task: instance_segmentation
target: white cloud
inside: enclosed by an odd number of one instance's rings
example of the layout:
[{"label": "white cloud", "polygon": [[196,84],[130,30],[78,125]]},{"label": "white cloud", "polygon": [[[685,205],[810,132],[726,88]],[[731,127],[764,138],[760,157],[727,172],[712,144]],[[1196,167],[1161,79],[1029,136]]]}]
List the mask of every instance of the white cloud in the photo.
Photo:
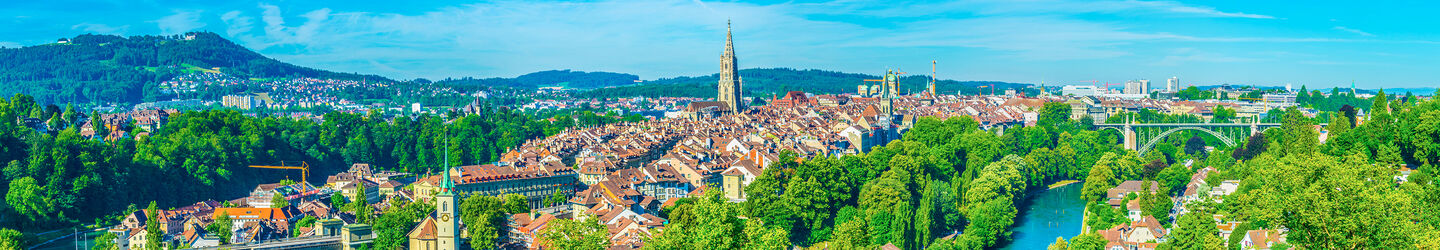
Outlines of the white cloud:
[{"label": "white cloud", "polygon": [[70,28],[90,33],[102,34],[117,35],[123,35],[128,32],[129,25],[122,25],[117,27],[103,24],[86,23],[82,23],[74,25]]},{"label": "white cloud", "polygon": [[206,26],[206,24],[199,21],[203,10],[186,11],[178,10],[173,10],[174,14],[153,21],[158,24],[162,34],[169,35],[192,31]]},{"label": "white cloud", "polygon": [[1343,26],[1336,26],[1332,28],[1336,30],[1352,33],[1355,34],[1362,36],[1371,37],[1375,36],[1375,35],[1367,32],[1356,29],[1350,28]]},{"label": "white cloud", "polygon": [[1171,51],[1170,53],[1154,63],[1154,65],[1165,66],[1177,66],[1195,62],[1206,63],[1230,63],[1255,61],[1258,59],[1230,56],[1210,51],[1192,48],[1179,48]]},{"label": "white cloud", "polygon": [[1161,15],[1178,14],[1202,17],[1240,18],[1263,19],[1277,19],[1273,16],[1247,13],[1221,11],[1212,7],[1189,5],[1173,1],[1145,1],[1129,0],[1105,1],[1040,0],[1020,1],[1010,0],[978,0],[974,1],[960,1],[951,3],[975,9],[977,13],[986,14],[1041,14],[1074,13],[1140,14],[1156,14]]},{"label": "white cloud", "polygon": [[0,41],[0,47],[11,48],[18,48],[23,47],[23,45],[18,43],[5,41]]},{"label": "white cloud", "polygon": [[221,16],[222,21],[227,24],[226,34],[231,37],[235,37],[241,34],[248,32],[253,29],[253,19],[248,16],[244,16],[243,13],[237,10],[238,11],[231,11],[226,13]]}]

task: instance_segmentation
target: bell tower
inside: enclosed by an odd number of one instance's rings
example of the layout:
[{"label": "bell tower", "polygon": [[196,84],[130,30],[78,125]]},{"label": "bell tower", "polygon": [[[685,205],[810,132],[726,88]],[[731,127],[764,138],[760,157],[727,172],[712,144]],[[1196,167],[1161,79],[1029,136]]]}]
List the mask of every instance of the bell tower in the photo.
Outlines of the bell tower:
[{"label": "bell tower", "polygon": [[437,249],[448,250],[459,249],[457,234],[458,228],[458,220],[456,208],[458,208],[454,191],[455,186],[450,177],[450,170],[447,150],[445,169],[442,173],[442,179],[439,184],[439,194],[435,196],[436,204],[436,237]]}]

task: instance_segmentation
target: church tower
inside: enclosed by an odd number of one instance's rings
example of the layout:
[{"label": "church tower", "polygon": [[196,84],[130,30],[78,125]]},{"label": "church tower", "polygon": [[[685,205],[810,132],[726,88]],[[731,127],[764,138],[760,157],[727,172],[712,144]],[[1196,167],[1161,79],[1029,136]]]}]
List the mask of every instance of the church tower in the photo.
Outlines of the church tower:
[{"label": "church tower", "polygon": [[446,168],[442,173],[442,179],[439,185],[440,193],[435,196],[436,203],[436,243],[437,249],[448,250],[459,249],[457,233],[458,229],[457,205],[454,190],[455,185],[451,178],[449,163],[447,154]]},{"label": "church tower", "polygon": [[742,80],[738,73],[737,64],[734,51],[730,26],[727,20],[727,34],[725,47],[721,59],[721,70],[719,74],[717,101],[725,103],[730,112],[737,113],[747,108],[741,93],[741,86]]}]

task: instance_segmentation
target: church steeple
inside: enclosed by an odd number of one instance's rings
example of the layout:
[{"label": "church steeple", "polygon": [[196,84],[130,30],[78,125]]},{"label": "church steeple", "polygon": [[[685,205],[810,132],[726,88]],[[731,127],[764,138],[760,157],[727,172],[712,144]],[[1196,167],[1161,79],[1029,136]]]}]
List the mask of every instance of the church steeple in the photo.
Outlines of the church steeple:
[{"label": "church steeple", "polygon": [[450,150],[449,139],[447,130],[446,137],[446,156],[443,164],[445,169],[442,173],[442,179],[439,185],[441,192],[435,196],[436,208],[436,228],[435,233],[436,243],[436,249],[443,250],[454,250],[459,249],[458,237],[459,221],[457,208],[458,208],[457,200],[455,192],[455,185],[450,176],[451,164],[449,160]]},{"label": "church steeple", "polygon": [[726,107],[732,112],[737,112],[742,111],[745,107],[741,93],[741,88],[742,80],[738,73],[738,68],[733,45],[733,38],[730,23],[727,19],[727,30],[725,47],[721,59],[721,70],[719,74],[717,101],[725,103]]}]

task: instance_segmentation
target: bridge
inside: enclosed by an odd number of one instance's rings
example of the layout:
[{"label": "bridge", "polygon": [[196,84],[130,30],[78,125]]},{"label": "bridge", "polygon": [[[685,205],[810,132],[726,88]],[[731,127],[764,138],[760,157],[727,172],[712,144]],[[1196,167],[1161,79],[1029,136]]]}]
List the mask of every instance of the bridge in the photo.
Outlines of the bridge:
[{"label": "bridge", "polygon": [[1208,134],[1218,138],[1220,142],[1228,146],[1235,146],[1253,134],[1257,134],[1269,129],[1280,127],[1281,123],[1158,123],[1140,124],[1133,121],[1121,124],[1095,124],[1094,129],[1098,131],[1113,129],[1122,134],[1124,148],[1138,151],[1142,156],[1165,138],[1180,131],[1196,131]]}]

